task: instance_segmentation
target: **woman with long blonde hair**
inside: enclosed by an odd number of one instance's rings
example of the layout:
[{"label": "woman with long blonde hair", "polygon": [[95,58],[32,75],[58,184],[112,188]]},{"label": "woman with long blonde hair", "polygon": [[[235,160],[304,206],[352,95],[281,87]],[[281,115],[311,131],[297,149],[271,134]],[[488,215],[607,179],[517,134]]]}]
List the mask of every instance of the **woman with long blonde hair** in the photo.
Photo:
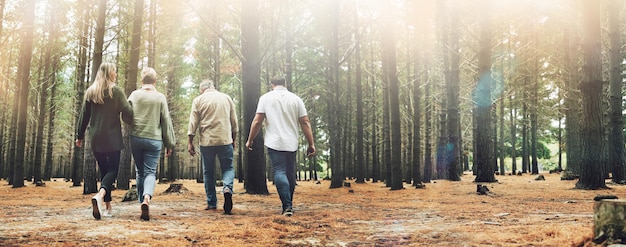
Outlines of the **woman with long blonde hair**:
[{"label": "woman with long blonde hair", "polygon": [[[133,112],[122,88],[116,85],[116,66],[112,63],[105,63],[100,65],[95,79],[92,84],[85,92],[85,97],[79,118],[75,144],[79,147],[82,147],[87,127],[89,125],[89,135],[92,146],[92,150],[97,161],[100,173],[101,186],[98,192],[92,199],[92,204],[93,210],[92,214],[95,219],[100,219],[102,215],[111,216],[111,191],[118,172],[120,159],[120,152],[123,147],[123,143],[120,118],[120,113],[125,122],[132,124]],[[102,206],[103,201],[106,205],[106,211]]]}]

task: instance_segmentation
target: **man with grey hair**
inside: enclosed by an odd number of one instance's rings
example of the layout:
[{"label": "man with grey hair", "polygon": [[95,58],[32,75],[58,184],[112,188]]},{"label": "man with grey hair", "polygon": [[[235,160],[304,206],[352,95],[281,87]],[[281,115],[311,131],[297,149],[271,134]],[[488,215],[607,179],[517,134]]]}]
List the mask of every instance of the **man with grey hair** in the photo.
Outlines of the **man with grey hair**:
[{"label": "man with grey hair", "polygon": [[199,143],[201,156],[203,165],[204,185],[208,204],[205,210],[217,210],[217,202],[215,180],[215,156],[219,159],[222,174],[224,201],[223,209],[225,214],[230,214],[233,206],[232,198],[234,177],[233,156],[237,131],[237,117],[234,103],[231,97],[216,90],[214,84],[211,80],[203,80],[200,85],[200,90],[201,94],[194,99],[191,108],[188,129],[188,151],[190,155],[194,156],[196,152],[193,145],[194,136],[199,132]]}]

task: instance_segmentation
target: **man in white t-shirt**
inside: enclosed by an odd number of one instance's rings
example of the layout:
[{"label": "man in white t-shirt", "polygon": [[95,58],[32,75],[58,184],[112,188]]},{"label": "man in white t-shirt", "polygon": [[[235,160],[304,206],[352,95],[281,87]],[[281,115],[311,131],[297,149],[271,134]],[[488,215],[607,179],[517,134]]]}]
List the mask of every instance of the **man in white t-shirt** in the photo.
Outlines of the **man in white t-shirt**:
[{"label": "man in white t-shirt", "polygon": [[315,154],[315,150],[314,139],[310,123],[305,106],[301,98],[287,90],[285,86],[285,79],[281,77],[275,77],[271,79],[271,86],[272,90],[260,97],[255,116],[252,122],[246,147],[250,150],[254,139],[260,131],[264,121],[266,126],[264,144],[267,148],[270,159],[272,163],[274,174],[274,181],[280,198],[282,203],[282,215],[290,216],[293,214],[292,201],[296,183],[296,175],[295,171],[296,157],[296,153],[298,146],[299,128],[301,129],[308,143],[307,156],[311,156]]}]

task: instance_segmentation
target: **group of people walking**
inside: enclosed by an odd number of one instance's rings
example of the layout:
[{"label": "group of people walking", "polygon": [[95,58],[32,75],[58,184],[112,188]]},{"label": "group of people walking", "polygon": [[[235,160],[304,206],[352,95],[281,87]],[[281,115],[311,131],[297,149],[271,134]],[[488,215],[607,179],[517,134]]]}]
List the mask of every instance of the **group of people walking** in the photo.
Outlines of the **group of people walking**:
[{"label": "group of people walking", "polygon": [[[142,87],[133,91],[127,99],[122,88],[116,85],[116,66],[112,63],[102,63],[91,86],[86,90],[82,109],[78,119],[75,145],[82,148],[88,125],[92,150],[100,171],[101,185],[96,195],[91,198],[93,218],[100,219],[104,216],[112,216],[111,193],[118,171],[120,159],[120,153],[123,148],[121,120],[131,125],[130,138],[131,153],[135,162],[138,200],[140,204],[140,219],[150,221],[149,206],[153,196],[156,182],[156,173],[161,151],[165,147],[165,157],[170,156],[177,142],[165,95],[156,90],[157,73],[153,68],[144,68],[141,75]],[[293,196],[295,188],[295,168],[299,129],[302,131],[308,143],[307,156],[315,155],[314,137],[304,104],[301,98],[287,90],[284,77],[271,78],[271,91],[261,96],[246,144],[246,150],[252,150],[252,143],[265,124],[265,143],[274,171],[274,180],[282,205],[282,214],[288,216],[293,214]],[[204,184],[207,202],[206,210],[217,210],[217,201],[215,176],[216,156],[222,173],[224,202],[223,209],[225,214],[231,214],[233,206],[233,186],[235,174],[233,166],[233,153],[236,146],[238,123],[234,102],[231,97],[216,90],[213,81],[205,80],[200,83],[200,95],[193,100],[190,113],[188,129],[188,153],[194,157],[196,153],[194,140],[197,133],[203,169]]]}]

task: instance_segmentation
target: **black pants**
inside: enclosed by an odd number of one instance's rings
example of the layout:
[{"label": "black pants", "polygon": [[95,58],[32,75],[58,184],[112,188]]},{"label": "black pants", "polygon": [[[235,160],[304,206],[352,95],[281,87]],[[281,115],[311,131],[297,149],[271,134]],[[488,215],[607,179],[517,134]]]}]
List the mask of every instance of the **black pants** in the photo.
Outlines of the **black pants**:
[{"label": "black pants", "polygon": [[115,151],[113,152],[94,152],[94,156],[97,161],[100,173],[101,184],[100,188],[104,188],[106,191],[104,198],[104,202],[108,202],[112,201],[111,195],[111,191],[113,188],[113,183],[115,182],[118,172],[120,160],[120,151]]}]

